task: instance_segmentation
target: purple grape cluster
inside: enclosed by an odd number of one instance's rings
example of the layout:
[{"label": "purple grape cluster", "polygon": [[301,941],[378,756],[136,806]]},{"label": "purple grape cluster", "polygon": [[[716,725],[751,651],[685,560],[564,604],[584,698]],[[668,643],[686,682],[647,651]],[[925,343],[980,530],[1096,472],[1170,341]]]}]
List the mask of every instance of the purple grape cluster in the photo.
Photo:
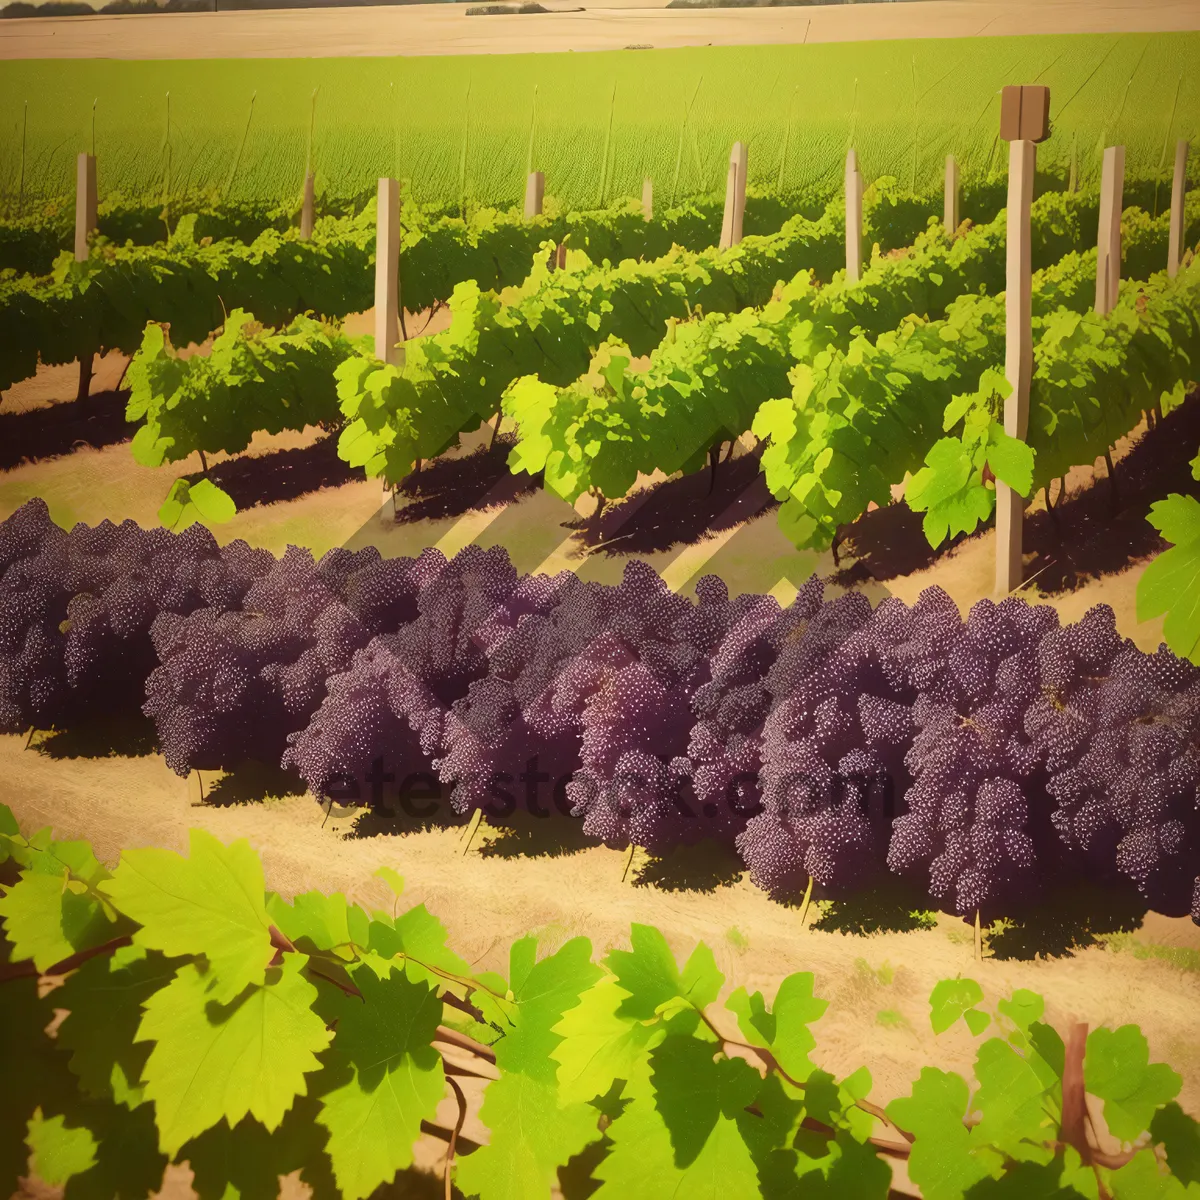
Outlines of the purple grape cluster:
[{"label": "purple grape cluster", "polygon": [[1055,804],[1050,817],[1064,845],[1082,856],[1094,875],[1120,874],[1133,881],[1151,907],[1173,916],[1191,912],[1200,922],[1200,882],[1197,878],[1200,842],[1200,669],[1161,648],[1153,655],[1144,654],[1116,634],[1114,614],[1107,606],[1096,606],[1078,624],[1056,631],[1038,647],[1038,693],[1025,714],[1025,728],[1044,756],[1050,776],[1046,789]]},{"label": "purple grape cluster", "polygon": [[315,563],[310,552],[291,546],[277,563],[267,554],[269,566],[251,584],[240,607],[232,610],[213,605],[187,614],[165,613],[155,621],[152,633],[160,664],[146,678],[144,713],[154,719],[166,764],[183,777],[192,769],[226,769],[248,758],[277,759],[285,750],[289,733],[305,726],[326,695],[326,680],[347,668],[354,653],[382,629],[395,628],[414,617],[419,577],[429,562],[402,559],[384,560],[372,546],[355,553],[335,548]]},{"label": "purple grape cluster", "polygon": [[[412,618],[377,637],[331,672],[324,701],[312,707],[312,720],[293,724],[282,763],[298,772],[315,795],[329,795],[346,780],[362,777],[377,757],[385,759],[405,774],[426,768],[445,744],[445,728],[452,706],[468,697],[472,684],[486,675],[487,661],[483,646],[506,600],[519,605],[538,589],[527,589],[514,601],[519,579],[504,550],[469,546],[448,562],[437,550],[427,550],[410,565]],[[362,645],[365,638],[350,646],[351,651]]]},{"label": "purple grape cluster", "polygon": [[164,529],[144,530],[132,521],[75,526],[68,534],[53,523],[44,502],[34,498],[0,526],[0,728],[11,730],[70,722],[97,711],[138,707],[145,680],[157,661],[151,630],[163,615],[181,616],[200,609],[220,611],[239,608],[254,578],[272,563],[270,555],[239,542],[221,550],[207,530],[195,524],[176,536]]},{"label": "purple grape cluster", "polygon": [[297,771],[316,796],[336,796],[383,761],[391,781],[431,772],[451,787],[452,808],[505,817],[516,808],[516,782],[555,780],[554,804],[597,840],[659,851],[710,836],[737,847],[756,885],[784,897],[814,882],[835,892],[865,885],[888,870],[911,879],[946,909],[992,916],[1035,899],[1047,882],[1080,879],[1135,885],[1155,910],[1200,919],[1200,669],[1166,651],[1146,654],[1118,635],[1112,610],[1098,605],[1076,624],[1060,626],[1055,609],[1014,598],[976,604],[964,620],[949,595],[930,587],[911,606],[893,597],[874,607],[857,592],[825,598],[825,582],[813,576],[786,608],[767,596],[731,596],[719,578],[702,578],[693,601],[671,593],[647,563],[630,562],[619,586],[584,582],[573,575],[519,577],[502,548],[385,560],[373,549],[313,556],[292,546],[280,560],[237,541],[223,548],[199,525],[178,535],[125,523],[60,530],[41,501],[32,501],[0,525],[0,726],[10,731],[67,720],[134,697],[155,721],[167,763],[180,774],[259,757]]}]

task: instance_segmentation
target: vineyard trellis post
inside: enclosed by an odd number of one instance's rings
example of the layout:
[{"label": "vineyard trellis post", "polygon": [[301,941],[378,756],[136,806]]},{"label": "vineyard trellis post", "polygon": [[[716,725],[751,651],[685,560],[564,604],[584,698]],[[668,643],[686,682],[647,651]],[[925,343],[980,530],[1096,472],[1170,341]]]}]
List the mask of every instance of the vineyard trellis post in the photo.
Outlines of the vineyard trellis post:
[{"label": "vineyard trellis post", "polygon": [[[387,177],[378,179],[377,208],[374,327],[375,357],[387,364],[397,365],[400,358],[398,343],[400,294],[399,278],[400,225],[398,180]],[[382,481],[383,505],[392,497],[392,490],[386,477]]]},{"label": "vineyard trellis post", "polygon": [[1120,285],[1121,263],[1121,220],[1125,158],[1124,145],[1105,148],[1103,159],[1097,246],[1097,262],[1095,310],[1099,315],[1108,315],[1116,304]]},{"label": "vineyard trellis post", "polygon": [[1189,152],[1189,141],[1181,138],[1176,144],[1169,224],[1169,237],[1167,271],[1169,277],[1176,277],[1179,268],[1184,239],[1184,209],[1187,161]]},{"label": "vineyard trellis post", "polygon": [[653,180],[651,176],[646,176],[643,181],[642,196],[642,209],[645,220],[649,221],[653,219]]},{"label": "vineyard trellis post", "polygon": [[747,176],[748,156],[746,143],[740,141],[735,143],[731,150],[727,179],[727,185],[720,245],[723,249],[739,244],[742,238]]},{"label": "vineyard trellis post", "polygon": [[300,236],[302,240],[309,240],[312,236],[314,224],[315,194],[315,179],[314,174],[310,169],[305,176],[303,198],[300,222]]},{"label": "vineyard trellis post", "polygon": [[531,220],[541,215],[543,210],[545,183],[544,173],[540,171],[533,171],[528,174],[527,179],[524,202],[524,216],[526,220]]},{"label": "vineyard trellis post", "polygon": [[943,224],[947,236],[952,236],[960,224],[960,178],[959,167],[953,154],[949,154],[946,160],[944,187],[944,201]]},{"label": "vineyard trellis post", "polygon": [[[1033,197],[1037,146],[1048,134],[1049,89],[1042,86],[1004,88],[1001,109],[1001,137],[1010,143],[1007,206],[1006,253],[1006,341],[1005,374],[1011,390],[1004,403],[1003,426],[1008,436],[1024,440],[1027,434],[1033,361],[1031,208]],[[1023,584],[1023,533],[1024,497],[996,478],[996,590],[999,597],[1011,593]]]},{"label": "vineyard trellis post", "polygon": [[97,176],[97,161],[94,154],[80,153],[77,159],[77,176],[75,206],[75,227],[74,250],[75,261],[85,262],[89,256],[88,238],[96,230],[98,205]]},{"label": "vineyard trellis post", "polygon": [[848,282],[857,282],[861,279],[862,263],[863,213],[863,179],[859,168],[856,150],[852,148],[848,151],[845,172],[845,206],[846,276]]}]

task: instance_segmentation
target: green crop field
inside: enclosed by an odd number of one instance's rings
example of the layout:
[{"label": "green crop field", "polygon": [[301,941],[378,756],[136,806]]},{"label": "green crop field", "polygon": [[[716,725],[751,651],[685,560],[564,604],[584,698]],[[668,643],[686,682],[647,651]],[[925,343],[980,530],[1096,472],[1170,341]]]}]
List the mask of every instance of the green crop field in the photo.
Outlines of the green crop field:
[{"label": "green crop field", "polygon": [[1065,178],[1074,155],[1081,185],[1097,178],[1103,145],[1125,143],[1128,179],[1168,179],[1175,139],[1200,134],[1200,78],[1186,67],[1200,60],[1200,35],[1082,35],[472,57],[143,61],[28,61],[7,63],[0,77],[0,197],[9,212],[71,195],[75,153],[95,146],[102,194],[139,198],[206,193],[233,199],[281,198],[297,193],[310,152],[320,192],[341,198],[366,192],[383,173],[409,180],[419,201],[508,204],[518,200],[529,164],[546,172],[547,190],[564,204],[583,207],[640,190],[643,175],[652,175],[660,199],[722,190],[730,143],[739,138],[749,142],[751,184],[830,195],[839,187],[845,150],[854,143],[867,180],[889,174],[917,192],[938,188],[946,152],[958,155],[966,184],[1005,171],[1004,146],[998,140],[999,89],[1006,83],[1045,83],[1051,88],[1054,134],[1039,154],[1039,170]]}]

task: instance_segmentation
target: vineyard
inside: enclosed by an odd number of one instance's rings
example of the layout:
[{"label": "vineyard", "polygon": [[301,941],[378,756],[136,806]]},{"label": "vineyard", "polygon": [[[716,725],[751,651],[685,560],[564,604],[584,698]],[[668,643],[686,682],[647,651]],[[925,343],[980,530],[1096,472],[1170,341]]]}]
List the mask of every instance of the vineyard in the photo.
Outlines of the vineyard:
[{"label": "vineyard", "polygon": [[[203,140],[185,128],[213,63],[183,64],[161,145],[110,121],[112,63],[88,63],[0,154],[18,184],[0,209],[0,767],[1,1042],[21,1084],[1,1101],[0,1164],[10,1194],[111,1197],[446,1196],[920,1197],[955,1200],[1013,1193],[1129,1200],[1200,1195],[1200,1023],[1188,995],[1200,957],[1200,208],[1194,79],[1168,77],[1194,35],[1171,39],[996,39],[985,57],[966,42],[938,73],[923,42],[869,79],[808,106],[814,75],[781,105],[768,73],[802,54],[835,75],[846,46],[679,54],[669,122],[651,70],[612,79],[612,55],[551,62],[519,100],[484,61],[461,80],[471,99],[376,130],[345,106],[384,77],[460,82],[446,62],[373,60],[350,87],[347,64],[276,60],[235,125],[217,103]],[[121,64],[133,105],[165,64]],[[73,199],[49,147],[79,143]],[[574,112],[555,90],[609,72]],[[90,142],[71,122],[94,82]],[[35,63],[0,82],[6,113]],[[716,116],[739,63],[754,79]]]}]

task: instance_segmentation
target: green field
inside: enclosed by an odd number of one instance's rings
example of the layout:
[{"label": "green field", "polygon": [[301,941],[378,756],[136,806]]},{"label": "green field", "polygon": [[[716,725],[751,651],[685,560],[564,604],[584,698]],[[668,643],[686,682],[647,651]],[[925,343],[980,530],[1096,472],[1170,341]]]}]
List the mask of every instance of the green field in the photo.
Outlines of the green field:
[{"label": "green field", "polygon": [[643,175],[654,176],[658,200],[723,190],[729,145],[739,137],[750,144],[750,183],[827,195],[839,189],[845,150],[855,144],[866,179],[890,174],[917,192],[940,189],[944,155],[958,154],[966,184],[1005,172],[1004,144],[998,141],[999,88],[1008,83],[1048,83],[1054,134],[1040,152],[1039,169],[1065,178],[1074,153],[1081,185],[1096,179],[1103,145],[1125,143],[1129,179],[1169,179],[1175,138],[1200,136],[1200,33],[1162,35],[1080,35],[531,55],[418,58],[8,62],[0,76],[0,197],[8,212],[72,194],[75,153],[95,146],[102,198],[117,191],[130,199],[214,192],[231,200],[288,197],[299,190],[310,144],[320,192],[341,198],[363,193],[383,173],[409,180],[420,201],[510,204],[519,200],[528,163],[546,172],[548,192],[569,206],[588,206],[640,190]]}]

